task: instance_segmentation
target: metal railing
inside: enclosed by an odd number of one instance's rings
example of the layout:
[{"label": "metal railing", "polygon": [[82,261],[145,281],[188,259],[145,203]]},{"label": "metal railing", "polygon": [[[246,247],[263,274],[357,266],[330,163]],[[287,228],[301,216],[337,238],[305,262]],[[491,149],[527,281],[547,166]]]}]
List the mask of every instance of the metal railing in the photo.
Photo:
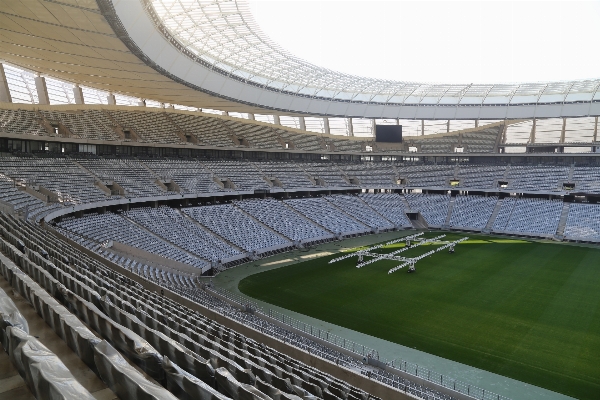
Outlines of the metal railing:
[{"label": "metal railing", "polygon": [[[242,306],[251,308],[255,314],[261,314],[306,334],[351,352],[363,359],[367,364],[371,360],[377,360],[379,365],[385,365],[385,370],[389,374],[398,376],[409,375],[478,400],[512,400],[506,397],[444,375],[414,363],[400,359],[389,361],[381,359],[377,350],[334,334],[324,329],[311,325],[270,308],[265,309],[254,302],[241,295],[233,293],[221,288],[211,287],[205,287],[208,292],[214,292]],[[394,378],[386,377],[384,372],[381,380],[390,386],[406,390],[405,384],[394,385]]]}]

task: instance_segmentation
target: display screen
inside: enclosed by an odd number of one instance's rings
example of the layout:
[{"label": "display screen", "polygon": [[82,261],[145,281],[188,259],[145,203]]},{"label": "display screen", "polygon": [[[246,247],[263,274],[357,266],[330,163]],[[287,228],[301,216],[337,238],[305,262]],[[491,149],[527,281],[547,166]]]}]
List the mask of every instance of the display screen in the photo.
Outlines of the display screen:
[{"label": "display screen", "polygon": [[376,125],[376,142],[401,143],[402,141],[402,125]]}]

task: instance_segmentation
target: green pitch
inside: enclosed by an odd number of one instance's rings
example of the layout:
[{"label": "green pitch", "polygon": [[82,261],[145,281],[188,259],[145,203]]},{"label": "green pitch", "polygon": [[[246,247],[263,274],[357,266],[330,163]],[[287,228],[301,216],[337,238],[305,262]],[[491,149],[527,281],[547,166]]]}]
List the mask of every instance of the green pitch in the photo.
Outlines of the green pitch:
[{"label": "green pitch", "polygon": [[[443,240],[455,240],[468,235],[471,239],[456,246],[456,254],[450,254],[445,250],[419,261],[414,274],[407,274],[405,268],[388,276],[387,271],[400,263],[393,261],[379,261],[359,269],[355,268],[356,257],[331,264],[326,263],[337,254],[249,276],[240,282],[239,289],[248,296],[354,330],[581,399],[600,399],[600,249],[556,244],[451,233]],[[414,257],[433,249],[436,245],[432,244],[405,251],[402,256]],[[400,243],[378,251],[390,252],[404,246]],[[426,237],[438,236],[429,232]]]}]

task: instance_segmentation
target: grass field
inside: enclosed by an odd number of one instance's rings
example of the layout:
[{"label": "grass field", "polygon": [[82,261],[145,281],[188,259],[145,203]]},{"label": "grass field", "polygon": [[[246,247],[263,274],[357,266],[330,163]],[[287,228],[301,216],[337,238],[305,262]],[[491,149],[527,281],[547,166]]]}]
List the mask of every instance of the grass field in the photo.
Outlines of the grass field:
[{"label": "grass field", "polygon": [[[407,275],[406,268],[388,276],[387,271],[400,262],[380,261],[357,270],[355,257],[332,264],[326,263],[338,254],[252,275],[242,280],[239,285],[240,291],[251,297],[354,330],[581,399],[600,399],[600,249],[453,233],[448,233],[445,240],[454,240],[468,235],[471,239],[458,245],[454,254],[443,251],[417,262],[417,273]],[[414,257],[430,250],[437,245],[430,244],[408,250],[400,255]],[[403,242],[380,250],[387,253],[403,246]],[[427,238],[440,235],[428,233]]]}]

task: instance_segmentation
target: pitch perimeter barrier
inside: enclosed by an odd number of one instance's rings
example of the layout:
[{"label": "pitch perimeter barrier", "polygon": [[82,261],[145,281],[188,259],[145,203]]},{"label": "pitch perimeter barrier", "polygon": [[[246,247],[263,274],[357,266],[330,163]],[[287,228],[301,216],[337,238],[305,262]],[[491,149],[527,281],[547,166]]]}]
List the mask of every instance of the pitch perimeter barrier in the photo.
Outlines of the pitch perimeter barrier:
[{"label": "pitch perimeter barrier", "polygon": [[294,331],[302,333],[308,338],[314,339],[318,342],[330,344],[336,350],[343,349],[345,354],[349,354],[367,364],[375,366],[392,375],[392,377],[382,376],[376,378],[388,385],[403,390],[404,384],[394,380],[393,375],[410,380],[416,383],[424,385],[436,390],[447,393],[458,398],[467,398],[481,400],[512,400],[507,397],[452,378],[405,360],[399,359],[389,361],[385,359],[380,359],[379,351],[336,335],[328,331],[303,322],[271,308],[265,309],[254,302],[242,296],[221,288],[211,287],[205,287],[207,292],[220,298],[225,298],[258,316],[266,320],[275,321],[279,324],[290,328]]}]

